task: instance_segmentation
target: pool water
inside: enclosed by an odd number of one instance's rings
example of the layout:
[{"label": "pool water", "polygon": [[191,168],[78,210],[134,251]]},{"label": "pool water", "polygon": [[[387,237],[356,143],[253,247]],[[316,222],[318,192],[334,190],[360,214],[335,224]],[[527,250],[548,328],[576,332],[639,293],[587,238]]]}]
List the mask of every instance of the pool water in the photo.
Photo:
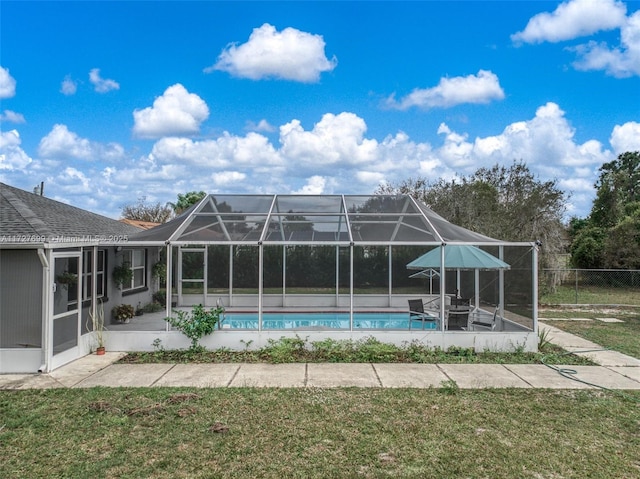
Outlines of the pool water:
[{"label": "pool water", "polygon": [[[295,329],[350,329],[349,313],[263,313],[262,329],[278,330]],[[409,320],[409,313],[364,313],[358,312],[353,314],[353,329],[415,329],[436,330],[437,326],[435,321]],[[221,329],[258,329],[258,313],[226,313],[221,325]]]}]

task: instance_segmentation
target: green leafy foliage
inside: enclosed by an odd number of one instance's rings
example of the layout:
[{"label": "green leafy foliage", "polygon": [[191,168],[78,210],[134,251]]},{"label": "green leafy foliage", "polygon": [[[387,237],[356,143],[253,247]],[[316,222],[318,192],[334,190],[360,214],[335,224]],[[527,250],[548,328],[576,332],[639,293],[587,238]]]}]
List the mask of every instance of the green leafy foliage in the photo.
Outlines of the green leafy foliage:
[{"label": "green leafy foliage", "polygon": [[508,241],[527,241],[540,240],[543,245],[541,260],[542,266],[555,254],[565,250],[565,230],[562,222],[567,200],[564,192],[559,188],[556,180],[542,181],[535,177],[524,162],[514,162],[509,168],[498,164],[490,168],[481,168],[471,175],[455,178],[449,181],[441,179],[435,183],[424,179],[409,179],[395,185],[384,185],[379,187],[376,193],[398,193],[409,194],[425,204],[449,221],[455,224],[488,236]]},{"label": "green leafy foliage", "polygon": [[126,285],[130,285],[133,278],[133,271],[129,262],[125,261],[122,264],[114,267],[112,272],[112,276],[113,280],[117,286],[121,288]]},{"label": "green leafy foliage", "polygon": [[640,151],[622,153],[616,160],[603,164],[599,169],[600,175],[596,184],[597,192],[589,218],[585,220],[572,220],[569,230],[572,240],[571,250],[573,267],[585,268],[640,269]]},{"label": "green leafy foliage", "polygon": [[178,194],[176,203],[169,203],[169,205],[173,210],[176,215],[178,215],[193,205],[197,203],[207,195],[204,191],[191,191],[184,194]]},{"label": "green leafy foliage", "polygon": [[[250,350],[248,343],[246,349],[239,351],[224,349],[208,351],[198,347],[182,350],[167,350],[156,347],[155,352],[131,352],[120,361],[125,363],[175,362],[214,363],[228,362],[243,363],[296,363],[306,362],[323,363],[327,362],[344,363],[425,363],[429,364],[446,363],[470,364],[475,363],[508,364],[539,364],[542,356],[553,358],[564,351],[556,346],[548,345],[539,353],[524,352],[521,348],[513,353],[495,352],[477,352],[472,348],[451,347],[446,350],[436,347],[431,347],[419,341],[411,341],[399,346],[388,343],[384,343],[373,337],[369,337],[358,340],[338,340],[329,338],[309,343],[307,339],[296,336],[292,338],[283,337],[277,340],[269,340],[265,347]],[[593,363],[587,358],[573,355],[563,356],[563,364],[574,364],[589,365]]]},{"label": "green leafy foliage", "polygon": [[593,204],[590,220],[593,225],[607,228],[615,226],[626,214],[626,205],[640,201],[640,151],[622,153],[614,161],[603,164],[600,168],[600,176],[596,184],[597,194]]},{"label": "green leafy foliage", "polygon": [[586,226],[578,231],[570,247],[571,257],[571,264],[575,267],[589,269],[599,269],[603,267],[605,262],[604,254],[605,250],[607,232],[605,228],[590,226]]},{"label": "green leafy foliage", "polygon": [[135,315],[135,310],[133,306],[128,304],[121,304],[113,308],[112,312],[114,319],[120,321],[124,321],[133,318]]},{"label": "green leafy foliage", "polygon": [[214,332],[216,326],[220,319],[220,315],[225,311],[221,308],[215,308],[208,311],[207,312],[201,304],[193,307],[192,311],[173,310],[177,317],[167,317],[166,321],[181,332],[191,340],[191,350],[196,350],[200,349],[199,342],[201,338]]}]

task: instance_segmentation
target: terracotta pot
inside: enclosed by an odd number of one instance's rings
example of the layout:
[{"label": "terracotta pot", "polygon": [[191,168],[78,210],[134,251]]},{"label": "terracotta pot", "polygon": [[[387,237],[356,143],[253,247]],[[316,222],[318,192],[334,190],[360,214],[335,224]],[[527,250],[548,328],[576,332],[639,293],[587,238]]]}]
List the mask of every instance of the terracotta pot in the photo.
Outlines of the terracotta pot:
[{"label": "terracotta pot", "polygon": [[104,355],[105,353],[105,347],[98,347],[96,350],[96,354],[99,355]]}]

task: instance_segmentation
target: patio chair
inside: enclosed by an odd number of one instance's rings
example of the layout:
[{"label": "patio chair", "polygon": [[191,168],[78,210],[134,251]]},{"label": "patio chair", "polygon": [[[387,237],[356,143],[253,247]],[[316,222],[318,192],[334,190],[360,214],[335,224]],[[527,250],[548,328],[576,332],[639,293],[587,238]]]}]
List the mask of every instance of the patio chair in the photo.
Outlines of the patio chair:
[{"label": "patio chair", "polygon": [[480,330],[484,330],[484,329],[492,331],[496,328],[496,322],[500,307],[500,305],[497,305],[491,320],[487,321],[483,321],[480,319],[476,319],[470,322],[471,329],[475,331],[478,327]]},{"label": "patio chair", "polygon": [[424,302],[420,299],[416,299],[412,300],[408,300],[410,320],[417,320],[433,322],[437,322],[437,317],[434,315],[429,313],[424,310]]},{"label": "patio chair", "polygon": [[409,299],[409,319],[420,319],[424,321],[435,321],[436,319],[434,315],[427,313],[424,309],[424,304],[421,299]]}]

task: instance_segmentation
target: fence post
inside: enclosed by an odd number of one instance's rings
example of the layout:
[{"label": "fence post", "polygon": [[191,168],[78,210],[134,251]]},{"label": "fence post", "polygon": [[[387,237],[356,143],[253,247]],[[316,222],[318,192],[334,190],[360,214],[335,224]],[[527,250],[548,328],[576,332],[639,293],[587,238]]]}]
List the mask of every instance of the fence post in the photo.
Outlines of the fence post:
[{"label": "fence post", "polygon": [[578,270],[576,269],[574,270],[575,276],[575,303],[576,305],[579,304],[578,301]]}]

